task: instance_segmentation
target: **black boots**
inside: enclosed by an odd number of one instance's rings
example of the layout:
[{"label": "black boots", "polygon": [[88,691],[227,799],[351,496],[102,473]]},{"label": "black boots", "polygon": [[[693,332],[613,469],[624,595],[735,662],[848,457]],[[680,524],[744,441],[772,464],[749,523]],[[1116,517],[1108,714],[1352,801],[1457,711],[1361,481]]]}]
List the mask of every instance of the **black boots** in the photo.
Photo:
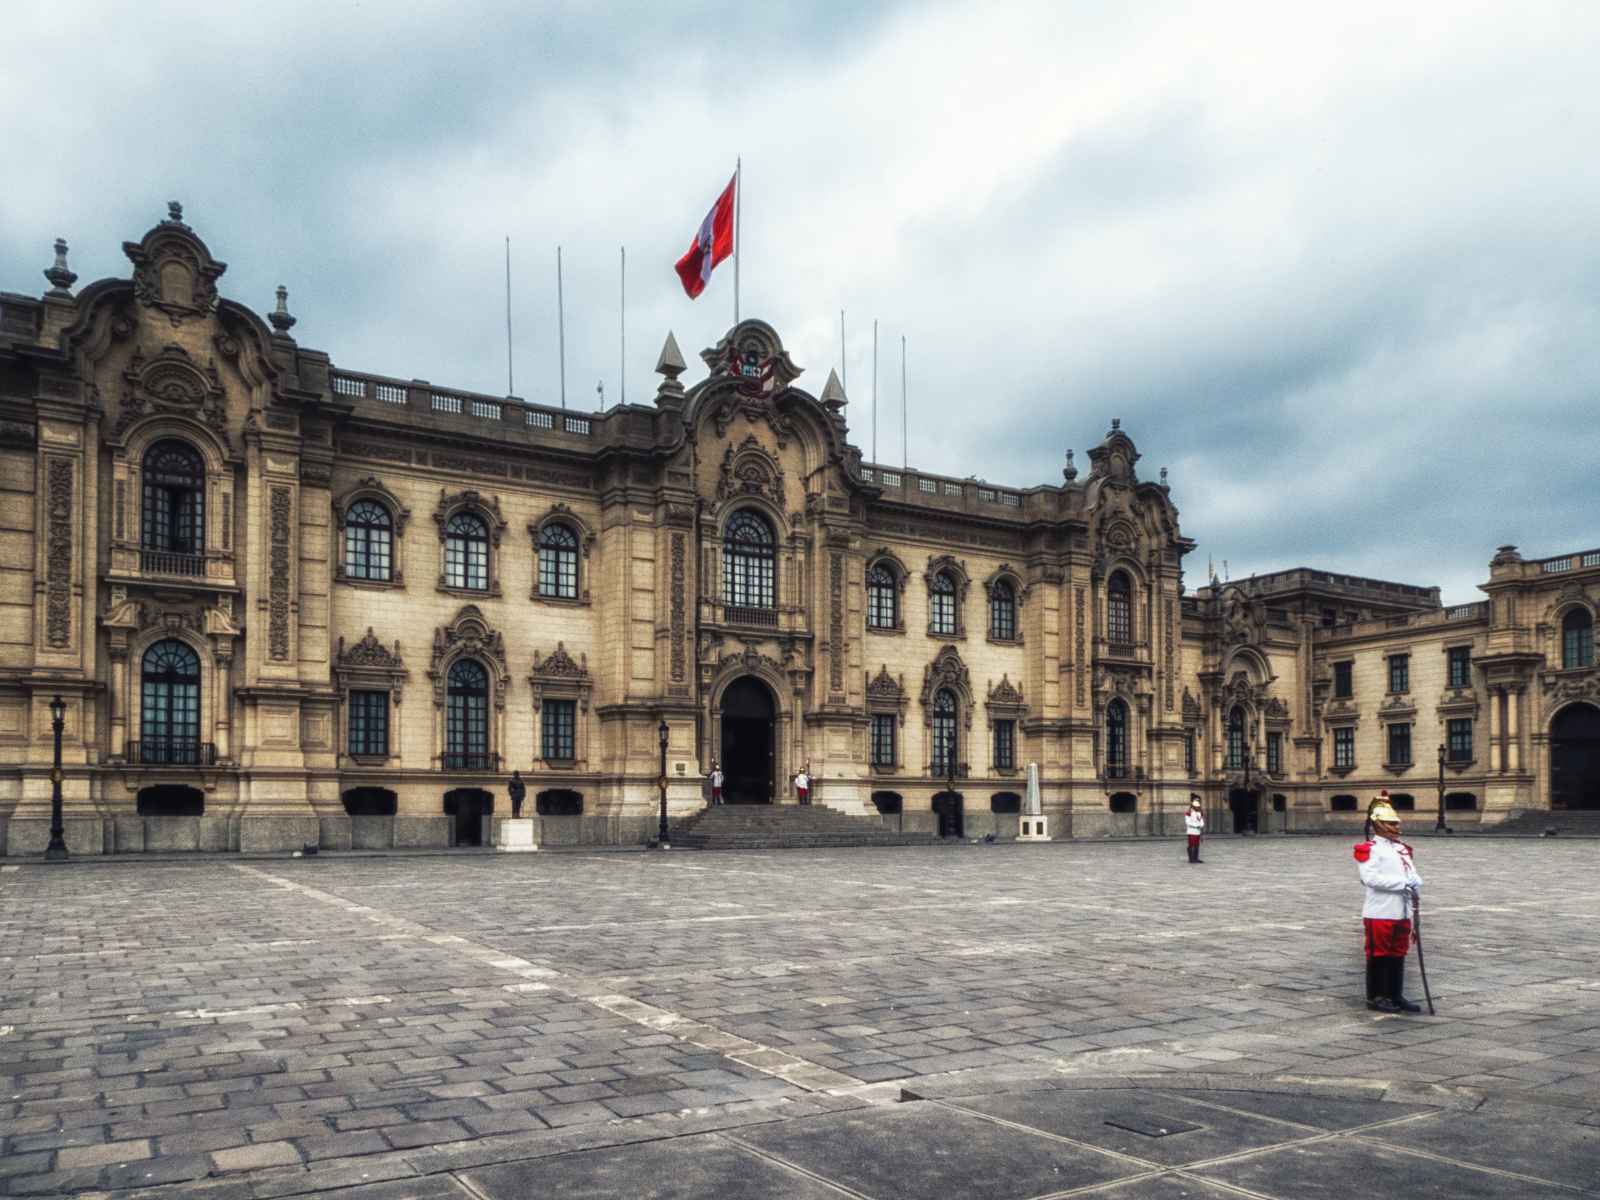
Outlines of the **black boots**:
[{"label": "black boots", "polygon": [[1404,956],[1382,956],[1367,959],[1367,1006],[1369,1010],[1386,1013],[1416,1013],[1421,1011],[1421,1007],[1403,996]]},{"label": "black boots", "polygon": [[1402,993],[1405,960],[1403,956],[1396,956],[1388,959],[1388,977],[1389,981],[1388,996],[1399,1011],[1407,1013],[1417,1013],[1421,1011],[1421,1006],[1405,998]]}]

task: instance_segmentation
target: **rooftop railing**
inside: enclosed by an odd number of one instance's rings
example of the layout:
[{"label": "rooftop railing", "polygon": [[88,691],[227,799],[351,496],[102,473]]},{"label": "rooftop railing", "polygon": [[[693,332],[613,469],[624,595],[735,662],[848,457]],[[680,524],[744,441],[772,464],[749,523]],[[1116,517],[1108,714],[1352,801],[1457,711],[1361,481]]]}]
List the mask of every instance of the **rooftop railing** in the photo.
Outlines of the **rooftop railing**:
[{"label": "rooftop railing", "polygon": [[499,397],[435,387],[423,381],[408,381],[356,372],[336,371],[330,375],[332,391],[338,396],[399,407],[416,405],[433,414],[476,422],[509,423],[533,430],[547,430],[582,437],[593,437],[593,417],[572,415],[560,410],[530,405],[517,398]]}]

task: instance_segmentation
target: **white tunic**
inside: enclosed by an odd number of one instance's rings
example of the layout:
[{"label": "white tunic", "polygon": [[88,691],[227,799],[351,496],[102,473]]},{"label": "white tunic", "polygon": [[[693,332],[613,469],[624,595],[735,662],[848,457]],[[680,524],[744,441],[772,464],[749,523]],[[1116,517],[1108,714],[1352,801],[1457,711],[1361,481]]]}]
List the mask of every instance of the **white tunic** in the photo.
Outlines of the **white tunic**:
[{"label": "white tunic", "polygon": [[1200,835],[1204,829],[1204,817],[1202,812],[1191,808],[1185,812],[1186,831],[1190,835]]},{"label": "white tunic", "polygon": [[1421,886],[1422,881],[1414,866],[1410,848],[1404,844],[1375,834],[1370,843],[1362,843],[1356,847],[1359,874],[1366,891],[1362,912],[1363,918],[1397,920],[1409,917],[1408,889]]}]

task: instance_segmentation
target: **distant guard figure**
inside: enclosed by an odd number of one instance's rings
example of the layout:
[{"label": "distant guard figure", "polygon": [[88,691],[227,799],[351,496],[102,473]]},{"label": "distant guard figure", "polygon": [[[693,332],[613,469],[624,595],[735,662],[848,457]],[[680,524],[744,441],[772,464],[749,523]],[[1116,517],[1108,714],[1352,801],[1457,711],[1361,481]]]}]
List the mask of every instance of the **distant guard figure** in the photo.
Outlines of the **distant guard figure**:
[{"label": "distant guard figure", "polygon": [[1185,814],[1185,822],[1187,837],[1188,861],[1196,864],[1203,863],[1200,854],[1201,841],[1205,825],[1200,796],[1192,793],[1189,807]]},{"label": "distant guard figure", "polygon": [[723,789],[725,777],[718,760],[714,760],[709,779],[711,794],[711,802],[714,806],[723,804]]},{"label": "distant guard figure", "polygon": [[1400,822],[1394,807],[1382,798],[1368,810],[1373,832],[1373,839],[1355,845],[1354,854],[1365,893],[1362,915],[1365,932],[1367,1008],[1383,1013],[1419,1012],[1421,1007],[1403,997],[1404,962],[1411,940],[1410,900],[1423,883],[1413,864],[1413,848],[1399,840]]},{"label": "distant guard figure", "polygon": [[799,805],[808,805],[810,785],[809,764],[806,764],[796,775],[794,781]]},{"label": "distant guard figure", "polygon": [[519,819],[526,794],[526,787],[519,770],[514,770],[512,778],[508,785],[508,794],[511,801],[513,819]]}]

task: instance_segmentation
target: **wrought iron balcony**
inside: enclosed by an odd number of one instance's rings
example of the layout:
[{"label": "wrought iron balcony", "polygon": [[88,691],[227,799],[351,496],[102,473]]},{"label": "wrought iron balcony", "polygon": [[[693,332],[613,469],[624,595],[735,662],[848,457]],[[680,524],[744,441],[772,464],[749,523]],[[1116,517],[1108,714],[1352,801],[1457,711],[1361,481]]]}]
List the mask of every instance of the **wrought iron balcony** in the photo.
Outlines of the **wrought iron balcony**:
[{"label": "wrought iron balcony", "polygon": [[142,574],[191,577],[207,575],[204,555],[159,550],[141,549],[140,554],[140,565]]},{"label": "wrought iron balcony", "polygon": [[165,736],[147,736],[129,741],[126,756],[129,764],[147,766],[210,766],[216,763],[215,745],[190,738]]},{"label": "wrought iron balcony", "polygon": [[728,623],[776,629],[778,625],[778,614],[775,608],[769,608],[729,605],[724,605],[724,619]]},{"label": "wrought iron balcony", "polygon": [[474,770],[499,772],[499,755],[485,752],[457,752],[446,752],[442,757],[444,770]]},{"label": "wrought iron balcony", "polygon": [[1110,782],[1118,782],[1129,781],[1135,778],[1135,770],[1130,764],[1123,762],[1106,763],[1103,772],[1103,778]]}]

